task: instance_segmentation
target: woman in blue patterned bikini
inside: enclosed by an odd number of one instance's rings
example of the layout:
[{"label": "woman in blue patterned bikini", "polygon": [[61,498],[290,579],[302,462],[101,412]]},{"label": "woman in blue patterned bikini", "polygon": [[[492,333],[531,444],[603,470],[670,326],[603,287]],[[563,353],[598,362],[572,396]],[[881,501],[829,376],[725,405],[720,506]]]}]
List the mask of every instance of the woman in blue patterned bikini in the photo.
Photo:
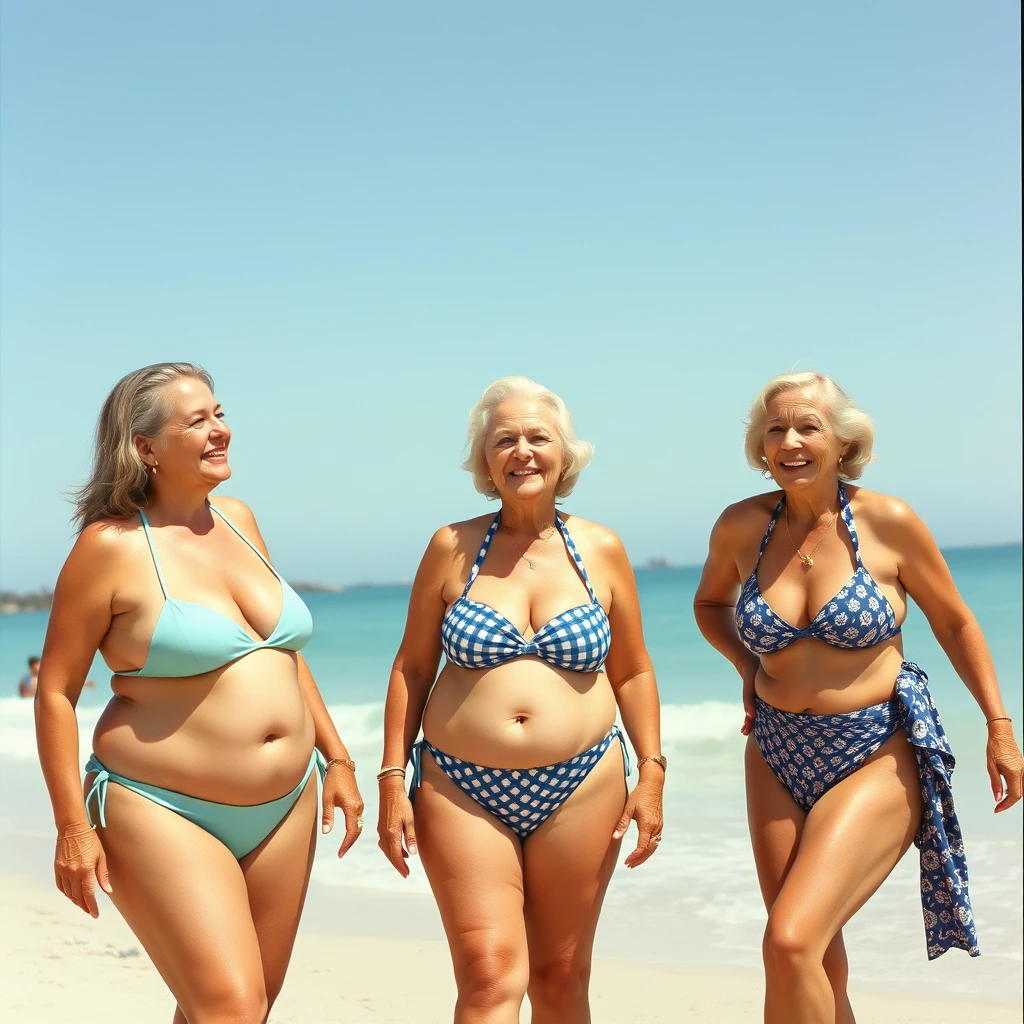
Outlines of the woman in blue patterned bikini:
[{"label": "woman in blue patterned bikini", "polygon": [[[592,947],[603,896],[630,819],[636,819],[640,838],[624,863],[635,868],[654,853],[661,838],[665,760],[660,753],[659,705],[653,671],[644,646],[635,581],[623,547],[611,530],[556,510],[556,498],[570,493],[591,454],[590,446],[577,440],[562,399],[525,378],[503,378],[488,387],[470,416],[470,469],[478,491],[501,501],[501,511],[442,528],[433,536],[415,579],[405,634],[390,679],[385,716],[384,765],[380,774],[380,846],[401,875],[408,875],[407,857],[419,851],[446,928],[458,987],[456,1023],[514,1024],[528,990],[535,1024],[582,1024],[589,1019],[588,989]],[[627,799],[625,747],[615,722],[616,705],[638,755],[639,782]],[[411,802],[402,785],[411,750],[414,768]],[[434,683],[442,650],[447,662]],[[412,750],[422,723],[425,739]]]},{"label": "woman in blue patterned bikini", "polygon": [[988,765],[998,812],[1020,799],[1023,764],[980,627],[955,590],[949,571],[925,524],[900,500],[848,485],[871,459],[873,425],[829,377],[798,372],[772,379],[752,406],[746,441],[747,461],[776,480],[783,493],[756,495],[727,508],[715,525],[694,608],[705,638],[735,665],[744,683],[748,820],[760,885],[769,912],[763,947],[766,976],[766,1024],[852,1024],[854,1017],[846,992],[848,968],[841,929],[883,881],[913,841],[920,849],[922,899],[928,958],[954,947],[978,954],[962,840],[950,792],[952,757],[921,668],[903,659],[900,629],[909,596],[920,606],[952,663],[977,700],[988,723]]}]

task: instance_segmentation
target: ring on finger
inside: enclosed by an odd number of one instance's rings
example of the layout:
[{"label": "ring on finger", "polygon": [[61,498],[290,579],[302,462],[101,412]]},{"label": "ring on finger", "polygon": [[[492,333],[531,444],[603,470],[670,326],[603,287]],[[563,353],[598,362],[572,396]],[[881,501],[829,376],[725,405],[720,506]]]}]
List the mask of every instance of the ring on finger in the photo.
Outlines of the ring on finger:
[{"label": "ring on finger", "polygon": [[650,841],[655,844],[659,844],[662,840],[663,836],[660,832],[659,834],[651,836]]},{"label": "ring on finger", "polygon": [[364,827],[364,820],[361,816],[356,819],[356,826],[357,830],[362,831]]}]

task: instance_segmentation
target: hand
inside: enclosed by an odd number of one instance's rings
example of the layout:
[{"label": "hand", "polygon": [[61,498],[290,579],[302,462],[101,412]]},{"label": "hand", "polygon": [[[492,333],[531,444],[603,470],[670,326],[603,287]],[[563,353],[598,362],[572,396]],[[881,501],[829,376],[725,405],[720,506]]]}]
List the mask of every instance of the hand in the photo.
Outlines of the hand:
[{"label": "hand", "polygon": [[1024,772],[1024,760],[1013,735],[1012,723],[1007,720],[998,720],[989,724],[986,754],[987,766],[996,805],[994,809],[996,813],[1006,810],[1020,800],[1022,793],[1022,772]]},{"label": "hand", "polygon": [[323,800],[322,830],[325,835],[333,829],[335,807],[341,807],[345,819],[346,831],[338,852],[339,859],[347,852],[359,837],[363,828],[363,818],[364,804],[358,788],[354,772],[346,766],[341,764],[330,765],[323,782]]},{"label": "hand", "polygon": [[396,781],[393,777],[382,780],[380,787],[378,830],[379,839],[378,846],[403,878],[409,875],[408,857],[416,855],[417,851],[412,804],[404,790],[403,780],[400,775]]},{"label": "hand", "polygon": [[67,826],[59,832],[56,844],[54,867],[57,888],[74,903],[94,918],[98,917],[99,912],[95,892],[95,882],[108,894],[112,893],[103,846],[93,827],[84,822]]},{"label": "hand", "polygon": [[[636,847],[627,857],[624,862],[628,868],[635,868],[642,864],[656,851],[661,840],[663,825],[662,790],[664,783],[664,774],[659,766],[651,765],[651,774],[641,778],[634,790],[629,794],[625,807],[612,835],[613,840],[619,840],[626,832],[631,820],[636,820],[639,834]],[[658,772],[661,777],[655,776],[653,772]]]},{"label": "hand", "polygon": [[742,699],[745,717],[740,731],[743,736],[749,735],[753,730],[756,711],[755,692],[755,680],[760,664],[758,659],[744,661],[739,670],[743,682],[742,691]]}]

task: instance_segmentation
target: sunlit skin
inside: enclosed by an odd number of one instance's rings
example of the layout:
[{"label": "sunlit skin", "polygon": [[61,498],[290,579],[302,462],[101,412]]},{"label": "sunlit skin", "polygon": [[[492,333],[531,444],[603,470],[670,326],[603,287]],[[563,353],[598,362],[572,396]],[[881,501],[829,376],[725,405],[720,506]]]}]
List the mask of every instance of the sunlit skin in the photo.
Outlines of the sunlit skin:
[{"label": "sunlit skin", "polygon": [[[37,706],[39,744],[59,835],[74,833],[74,840],[58,842],[55,871],[58,887],[83,910],[97,917],[96,883],[103,887],[147,950],[178,1003],[173,1021],[264,1020],[281,986],[297,928],[314,849],[317,800],[315,774],[285,819],[257,849],[238,862],[220,841],[177,814],[118,785],[108,786],[105,828],[87,831],[74,710],[87,669],[97,648],[112,671],[113,697],[97,724],[92,748],[112,772],[196,797],[228,804],[257,804],[289,793],[303,777],[315,742],[327,758],[348,757],[302,656],[287,650],[261,649],[210,673],[186,678],[136,678],[117,674],[142,667],[164,600],[139,516],[95,522],[83,530],[58,579],[42,661]],[[151,480],[147,515],[169,595],[211,608],[236,621],[255,639],[271,635],[282,612],[281,582],[209,507],[211,491],[230,477],[230,432],[222,408],[203,381],[182,378],[163,387],[170,417],[157,437],[133,439]],[[340,766],[328,772],[321,805],[324,830],[333,823],[336,806],[345,814],[346,832],[339,856],[357,839],[362,803],[352,772]],[[269,560],[269,555],[250,509],[237,499],[217,497],[213,501]]]},{"label": "sunlit skin", "polygon": [[[916,759],[904,732],[892,736],[863,766],[827,792],[806,814],[777,780],[750,735],[745,753],[748,819],[760,887],[769,915],[764,941],[765,1024],[854,1024],[854,1015],[846,992],[848,968],[841,928],[871,896],[913,842],[922,814]],[[784,649],[756,658],[741,644],[733,616],[739,592],[757,562],[759,546],[780,495],[777,491],[753,496],[727,508],[716,523],[694,604],[697,623],[706,639],[734,665],[742,680],[745,735],[753,730],[756,694],[769,704],[793,712],[840,714],[891,699],[903,658],[902,635],[864,649],[839,649],[812,638],[801,638]],[[788,521],[777,524],[756,571],[761,592],[774,612],[803,629],[850,578],[856,565],[852,541],[838,513],[839,459],[848,451],[831,426],[829,404],[818,385],[785,390],[769,402],[762,442],[766,469],[785,493]],[[990,721],[1005,716],[992,660],[977,622],[959,596],[941,553],[923,522],[901,500],[846,483],[865,564],[903,623],[909,595],[919,605],[942,647],[989,722],[987,756],[996,811],[1004,811],[1020,799],[1023,762],[1009,721]],[[807,553],[815,549],[810,571],[803,564],[795,548]]]},{"label": "sunlit skin", "polygon": [[[638,823],[638,842],[625,861],[630,868],[642,864],[658,848],[649,838],[661,833],[663,771],[650,761],[641,768],[639,782],[627,799],[620,748],[615,744],[563,806],[523,842],[449,780],[426,753],[423,758],[423,781],[413,810],[397,776],[381,782],[379,845],[402,876],[408,874],[407,856],[420,853],[448,935],[459,992],[455,1024],[513,1024],[528,990],[535,1024],[582,1024],[590,1020],[587,991],[594,934],[603,897],[621,841],[631,819]],[[441,618],[460,595],[494,513],[439,529],[432,539],[416,576],[406,629],[390,680],[385,720],[384,764],[402,764],[422,722],[424,735],[439,749],[479,764],[524,768],[561,762],[601,741],[615,720],[616,706],[637,752],[660,753],[657,691],[644,644],[634,578],[620,540],[605,527],[562,513],[612,627],[612,650],[602,672],[584,673],[558,669],[530,655],[491,668],[472,670],[447,662],[431,691],[441,652]],[[554,616],[591,600],[555,525],[555,498],[564,467],[564,453],[550,407],[543,401],[518,397],[495,407],[486,436],[486,463],[501,503],[501,524],[469,596],[502,611],[528,639]]]}]

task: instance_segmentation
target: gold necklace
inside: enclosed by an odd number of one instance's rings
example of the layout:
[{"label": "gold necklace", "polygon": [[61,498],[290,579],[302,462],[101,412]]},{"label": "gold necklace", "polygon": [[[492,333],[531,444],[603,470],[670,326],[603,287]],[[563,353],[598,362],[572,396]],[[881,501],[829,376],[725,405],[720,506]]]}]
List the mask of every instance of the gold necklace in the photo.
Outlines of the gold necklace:
[{"label": "gold necklace", "polygon": [[[518,546],[515,542],[511,534],[502,522],[501,527],[519,556],[526,562],[530,570],[535,570],[535,566],[533,562]],[[539,538],[545,543],[553,534],[555,527],[553,526],[547,536]]]},{"label": "gold necklace", "polygon": [[821,536],[810,553],[805,555],[796,543],[791,534],[788,513],[788,504],[786,508],[785,522],[788,536],[801,560],[803,568],[808,571],[813,567],[814,562],[812,557],[818,549],[829,532],[837,517],[837,513],[832,513],[830,520]]}]

